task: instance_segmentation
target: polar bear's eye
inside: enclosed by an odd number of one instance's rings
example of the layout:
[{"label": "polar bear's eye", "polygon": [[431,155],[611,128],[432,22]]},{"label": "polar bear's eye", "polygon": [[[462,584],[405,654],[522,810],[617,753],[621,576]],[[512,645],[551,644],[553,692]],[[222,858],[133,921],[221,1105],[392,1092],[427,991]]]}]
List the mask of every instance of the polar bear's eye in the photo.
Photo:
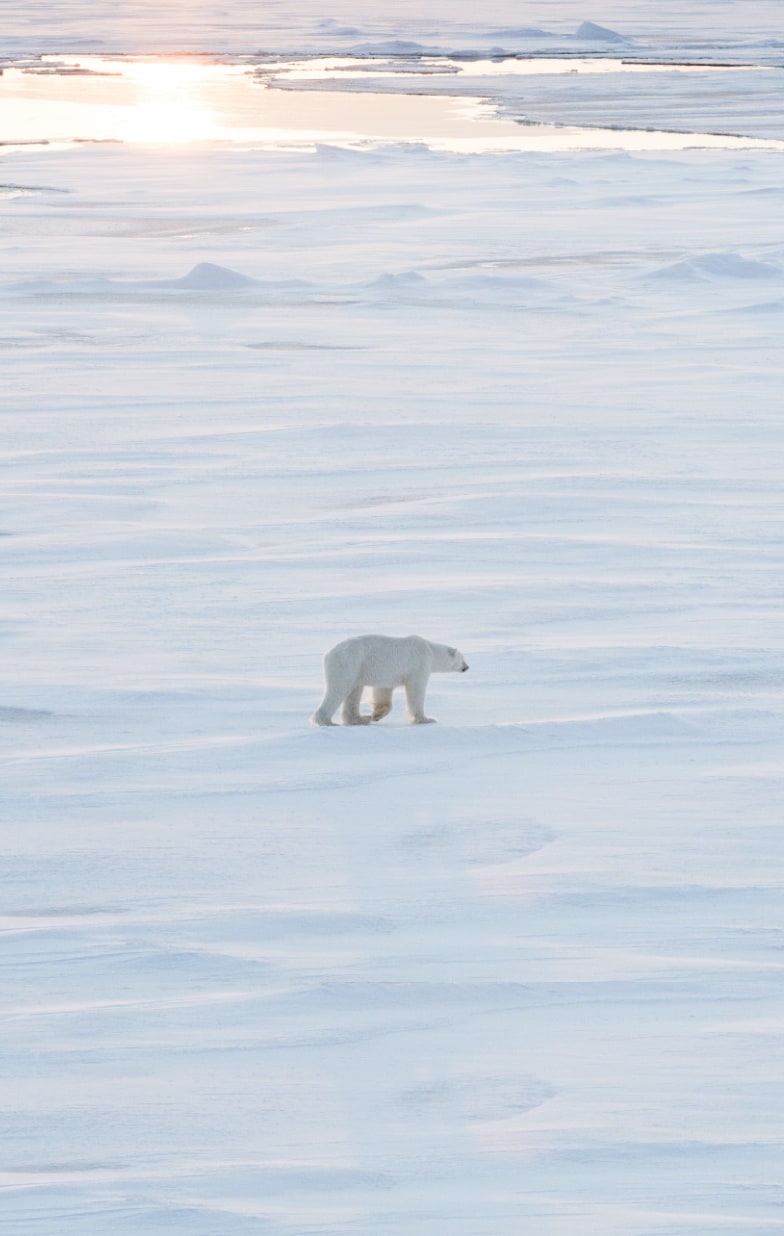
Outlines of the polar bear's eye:
[{"label": "polar bear's eye", "polygon": [[454,648],[449,647],[447,650],[450,656],[455,656],[457,650]]}]

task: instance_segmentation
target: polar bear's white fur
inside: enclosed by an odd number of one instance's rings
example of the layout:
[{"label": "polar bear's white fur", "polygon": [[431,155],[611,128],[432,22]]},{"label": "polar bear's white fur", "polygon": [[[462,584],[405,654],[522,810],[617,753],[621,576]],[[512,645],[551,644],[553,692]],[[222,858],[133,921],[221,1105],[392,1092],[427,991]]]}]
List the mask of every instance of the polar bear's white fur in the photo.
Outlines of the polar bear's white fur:
[{"label": "polar bear's white fur", "polygon": [[[405,689],[408,712],[412,723],[428,723],[434,720],[424,714],[425,693],[431,672],[464,672],[469,668],[458,649],[429,641],[419,636],[395,637],[370,634],[347,639],[330,650],[324,658],[326,691],[321,704],[311,719],[315,725],[326,726],[333,725],[332,716],[342,703],[341,719],[344,725],[358,725],[380,720],[391,711],[393,690],[402,685]],[[361,695],[365,687],[372,687],[373,716],[360,714]]]}]

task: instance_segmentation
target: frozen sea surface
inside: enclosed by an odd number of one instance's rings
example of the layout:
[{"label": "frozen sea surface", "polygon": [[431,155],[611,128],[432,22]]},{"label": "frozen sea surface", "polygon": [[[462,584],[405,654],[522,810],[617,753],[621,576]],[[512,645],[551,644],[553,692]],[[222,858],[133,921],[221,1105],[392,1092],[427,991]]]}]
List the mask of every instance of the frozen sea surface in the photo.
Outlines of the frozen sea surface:
[{"label": "frozen sea surface", "polygon": [[317,0],[295,5],[289,0],[233,0],[228,4],[214,0],[190,0],[186,11],[179,0],[128,0],[112,7],[91,0],[8,0],[4,6],[0,53],[24,51],[162,52],[181,51],[333,51],[344,48],[398,44],[409,48],[544,47],[550,44],[563,50],[574,44],[611,46],[633,41],[650,49],[680,46],[696,51],[719,48],[726,53],[739,45],[781,49],[782,41],[780,0],[657,0],[605,0],[593,10],[580,0],[547,0],[521,5],[518,0],[489,0],[480,6],[461,0],[359,0]]},{"label": "frozen sea surface", "polygon": [[419,56],[332,57],[289,64],[261,63],[256,72],[273,86],[292,91],[317,90],[323,100],[335,99],[335,91],[362,92],[366,99],[422,93],[451,100],[484,101],[484,115],[516,121],[520,144],[542,124],[576,125],[599,138],[601,126],[609,127],[626,149],[641,149],[643,140],[662,143],[662,135],[688,134],[706,144],[705,135],[729,135],[771,139],[784,138],[783,46],[777,50],[737,48],[735,63],[715,48],[690,62],[671,54],[655,61],[639,49],[595,51],[594,55],[509,54],[492,58]]},{"label": "frozen sea surface", "polygon": [[[10,1236],[518,1236],[744,1236],[784,1229],[784,942],[781,334],[784,321],[784,162],[774,150],[465,155],[406,145],[351,151],[320,142],[311,153],[195,145],[7,149],[0,161],[0,350],[3,444],[0,460],[0,740],[2,744],[0,1233]],[[613,28],[638,45],[748,61],[737,73],[528,76],[445,65],[428,92],[485,93],[513,115],[523,100],[548,120],[643,124],[781,137],[774,64],[776,5],[606,3],[592,30],[570,0],[540,8],[482,7],[383,7],[191,6],[187,31],[178,6],[29,5],[11,10],[1,43],[14,51],[344,47],[386,41],[478,50],[502,43],[618,54]],[[344,636],[369,630],[424,634],[462,648],[471,673],[433,678],[427,702],[438,726],[406,727],[400,702],[381,726],[314,730],[306,722],[321,694],[321,653]],[[384,90],[417,87],[389,61]]]},{"label": "frozen sea surface", "polygon": [[[784,307],[783,164],[776,154],[457,156],[405,149],[279,154],[221,149],[96,147],[8,154],[2,161],[3,556],[0,727],[5,751],[2,885],[4,1109],[1,1232],[43,1235],[305,1233],[498,1236],[525,1228],[543,1236],[776,1232],[782,1228],[782,590],[780,351]],[[471,673],[432,679],[433,728],[407,728],[399,707],[380,727],[316,731],[306,724],[320,694],[320,654],[340,637],[362,630],[417,631],[463,648]]]}]

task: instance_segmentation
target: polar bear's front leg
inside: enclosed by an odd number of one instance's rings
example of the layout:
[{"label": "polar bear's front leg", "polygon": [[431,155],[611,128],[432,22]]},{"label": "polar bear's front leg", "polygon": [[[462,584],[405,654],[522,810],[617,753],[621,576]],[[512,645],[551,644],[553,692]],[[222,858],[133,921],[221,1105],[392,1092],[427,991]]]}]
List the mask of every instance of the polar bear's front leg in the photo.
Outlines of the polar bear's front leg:
[{"label": "polar bear's front leg", "polygon": [[371,716],[360,714],[360,704],[364,685],[360,683],[349,692],[344,701],[341,714],[341,718],[344,725],[362,725],[371,723]]},{"label": "polar bear's front leg", "polygon": [[427,674],[424,678],[413,676],[405,681],[405,687],[408,713],[412,723],[419,724],[434,723],[436,719],[428,717],[424,714],[424,702],[428,678]]},{"label": "polar bear's front leg", "polygon": [[373,706],[372,717],[373,722],[379,721],[388,715],[392,708],[392,702],[393,690],[390,688],[376,687],[372,691],[372,702]]}]

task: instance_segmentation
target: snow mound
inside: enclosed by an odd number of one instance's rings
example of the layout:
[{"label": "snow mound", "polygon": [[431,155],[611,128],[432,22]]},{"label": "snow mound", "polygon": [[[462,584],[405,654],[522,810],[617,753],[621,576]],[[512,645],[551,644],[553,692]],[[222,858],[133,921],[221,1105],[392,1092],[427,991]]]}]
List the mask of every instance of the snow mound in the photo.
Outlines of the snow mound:
[{"label": "snow mound", "polygon": [[258,285],[258,281],[250,277],[222,266],[208,262],[198,263],[187,275],[179,279],[161,282],[158,286],[179,287],[189,289],[210,291],[227,290]]},{"label": "snow mound", "polygon": [[575,34],[575,38],[585,41],[620,44],[630,43],[629,39],[617,32],[586,20],[579,26]]},{"label": "snow mound", "polygon": [[428,284],[427,279],[416,271],[408,271],[399,273],[385,273],[364,286],[374,289],[383,290],[397,290],[420,289]]},{"label": "snow mound", "polygon": [[328,18],[322,20],[317,23],[317,28],[326,34],[334,36],[349,37],[358,37],[362,32],[358,27],[348,26],[342,24],[334,18]]},{"label": "snow mound", "polygon": [[8,290],[25,294],[81,295],[96,296],[135,294],[174,290],[216,293],[253,289],[280,297],[292,293],[296,296],[303,290],[311,289],[313,285],[306,280],[259,280],[213,263],[198,263],[183,277],[172,279],[138,280],[134,279],[114,279],[98,275],[66,279],[27,280],[11,284]]},{"label": "snow mound", "polygon": [[366,290],[389,294],[402,293],[429,294],[441,300],[446,293],[450,297],[505,301],[517,301],[532,293],[550,293],[554,290],[551,284],[531,276],[518,274],[510,275],[500,274],[435,272],[436,278],[427,278],[415,270],[397,273],[385,273],[369,283],[362,285]]},{"label": "snow mound", "polygon": [[419,43],[405,40],[397,40],[396,39],[374,43],[367,43],[355,45],[348,49],[351,54],[362,55],[406,56],[423,54],[435,50]]},{"label": "snow mound", "polygon": [[654,277],[667,280],[693,282],[726,279],[757,280],[781,279],[782,270],[772,264],[745,258],[735,252],[708,254],[688,259],[661,269],[655,273]]},{"label": "snow mound", "polygon": [[556,37],[540,28],[524,27],[510,27],[494,30],[491,37],[510,39],[542,39]]}]

